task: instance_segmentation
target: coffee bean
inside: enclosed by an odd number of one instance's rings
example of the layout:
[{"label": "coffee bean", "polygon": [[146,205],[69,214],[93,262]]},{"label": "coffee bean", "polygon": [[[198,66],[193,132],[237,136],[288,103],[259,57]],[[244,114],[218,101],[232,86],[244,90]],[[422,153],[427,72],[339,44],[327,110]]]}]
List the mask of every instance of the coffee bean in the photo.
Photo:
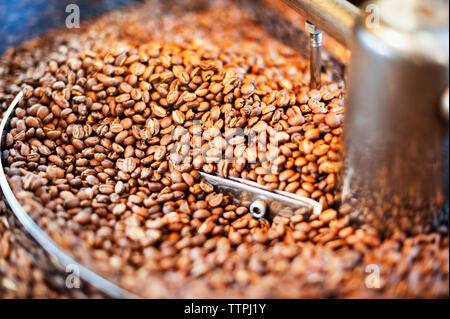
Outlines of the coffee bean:
[{"label": "coffee bean", "polygon": [[216,207],[220,206],[223,201],[223,194],[211,194],[207,196],[207,200],[208,204],[212,207]]},{"label": "coffee bean", "polygon": [[162,118],[166,116],[167,114],[166,110],[162,107],[157,105],[152,105],[151,108],[155,116]]},{"label": "coffee bean", "polygon": [[130,157],[128,158],[126,158],[123,160],[121,169],[126,172],[130,173],[134,171],[136,168],[136,161],[134,158]]}]

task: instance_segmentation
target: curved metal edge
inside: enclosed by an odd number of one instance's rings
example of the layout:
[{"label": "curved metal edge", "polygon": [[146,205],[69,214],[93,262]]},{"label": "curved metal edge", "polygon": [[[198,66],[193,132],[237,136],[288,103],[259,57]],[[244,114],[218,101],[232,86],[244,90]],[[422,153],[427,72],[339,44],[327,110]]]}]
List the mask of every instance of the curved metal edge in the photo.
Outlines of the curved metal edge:
[{"label": "curved metal edge", "polygon": [[[36,224],[19,203],[12,191],[7,180],[3,167],[2,161],[0,159],[0,187],[9,206],[17,218],[28,232],[48,253],[65,267],[74,264],[78,266],[80,271],[80,277],[87,282],[111,297],[118,298],[141,298],[118,286],[91,270],[87,268],[75,259],[69,255],[60,247]],[[3,152],[2,143],[4,136],[4,130],[11,114],[17,104],[23,96],[22,90],[14,99],[3,116],[0,126],[0,156]]]},{"label": "curved metal edge", "polygon": [[449,123],[449,87],[447,87],[444,92],[441,98],[441,110],[442,116],[448,127]]}]

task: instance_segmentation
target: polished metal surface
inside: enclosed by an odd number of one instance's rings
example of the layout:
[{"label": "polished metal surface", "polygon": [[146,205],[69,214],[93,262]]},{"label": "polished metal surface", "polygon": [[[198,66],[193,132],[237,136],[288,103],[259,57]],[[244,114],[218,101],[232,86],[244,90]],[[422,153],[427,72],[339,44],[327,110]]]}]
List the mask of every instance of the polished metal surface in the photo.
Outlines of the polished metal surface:
[{"label": "polished metal surface", "polygon": [[308,21],[305,24],[305,29],[310,35],[310,89],[320,89],[321,85],[321,57],[322,35],[323,32],[312,23]]},{"label": "polished metal surface", "polygon": [[259,200],[256,200],[250,205],[249,210],[253,217],[257,219],[260,219],[265,217],[268,212],[268,206],[267,202],[261,199],[257,199]]},{"label": "polished metal surface", "polygon": [[351,41],[355,20],[359,18],[360,14],[360,10],[356,6],[345,0],[282,0],[300,13],[308,20],[341,43],[345,45],[349,45]]},{"label": "polished metal surface", "polygon": [[249,206],[254,202],[260,200],[266,203],[269,212],[265,214],[265,217],[272,217],[278,215],[291,215],[297,212],[301,213],[305,213],[309,211],[313,214],[320,214],[321,210],[321,205],[317,202],[311,199],[293,194],[288,197],[285,192],[277,193],[265,190],[263,186],[250,181],[245,181],[238,178],[224,178],[200,172],[200,175],[218,191],[229,196],[240,204],[248,204]]},{"label": "polished metal surface", "polygon": [[448,138],[448,127],[440,110],[442,92],[448,87],[449,72],[448,59],[448,1],[417,1],[400,0],[396,1],[379,1],[375,3],[381,13],[379,24],[375,25],[364,17],[357,22],[351,48],[352,55],[350,63],[346,116],[344,135],[346,154],[346,167],[342,182],[342,201],[356,203],[360,209],[357,218],[370,223],[382,232],[392,232],[397,227],[406,230],[412,224],[414,233],[426,231],[433,225],[448,195],[448,183],[443,176],[448,176]]},{"label": "polished metal surface", "polygon": [[442,96],[441,101],[441,110],[443,118],[446,120],[447,124],[449,123],[449,88],[447,87]]}]

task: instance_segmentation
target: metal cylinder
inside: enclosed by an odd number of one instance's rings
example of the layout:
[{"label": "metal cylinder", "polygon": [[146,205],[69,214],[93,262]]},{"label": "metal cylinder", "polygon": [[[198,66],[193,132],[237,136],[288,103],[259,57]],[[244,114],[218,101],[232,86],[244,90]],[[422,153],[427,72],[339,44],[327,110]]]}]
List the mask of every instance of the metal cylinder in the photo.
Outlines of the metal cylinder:
[{"label": "metal cylinder", "polygon": [[372,4],[373,11],[367,13],[356,23],[351,48],[352,54],[350,64],[344,141],[346,153],[346,163],[341,182],[343,202],[357,206],[353,217],[361,222],[369,224],[381,233],[388,235],[401,231],[413,234],[428,231],[434,223],[448,196],[448,127],[440,111],[441,97],[448,85],[449,78],[448,53],[448,1],[380,0]]},{"label": "metal cylinder", "polygon": [[320,89],[321,85],[321,57],[322,35],[322,30],[318,28],[308,20],[305,24],[305,29],[310,35],[310,89]]},{"label": "metal cylinder", "polygon": [[310,52],[310,85],[311,89],[320,89],[321,85],[321,33],[317,34],[311,35],[311,39],[310,43],[311,47]]}]

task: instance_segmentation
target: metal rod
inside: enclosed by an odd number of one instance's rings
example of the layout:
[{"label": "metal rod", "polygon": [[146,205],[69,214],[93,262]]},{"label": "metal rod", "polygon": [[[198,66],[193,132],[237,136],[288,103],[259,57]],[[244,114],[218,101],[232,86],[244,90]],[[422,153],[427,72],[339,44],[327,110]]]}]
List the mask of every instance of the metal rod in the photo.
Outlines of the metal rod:
[{"label": "metal rod", "polygon": [[321,57],[322,35],[322,31],[310,22],[308,20],[305,24],[306,31],[310,33],[310,89],[320,89],[321,85]]},{"label": "metal rod", "polygon": [[360,11],[356,6],[345,0],[282,0],[285,2],[318,27],[341,43],[348,47],[349,47],[351,37],[356,19],[361,15]]}]

